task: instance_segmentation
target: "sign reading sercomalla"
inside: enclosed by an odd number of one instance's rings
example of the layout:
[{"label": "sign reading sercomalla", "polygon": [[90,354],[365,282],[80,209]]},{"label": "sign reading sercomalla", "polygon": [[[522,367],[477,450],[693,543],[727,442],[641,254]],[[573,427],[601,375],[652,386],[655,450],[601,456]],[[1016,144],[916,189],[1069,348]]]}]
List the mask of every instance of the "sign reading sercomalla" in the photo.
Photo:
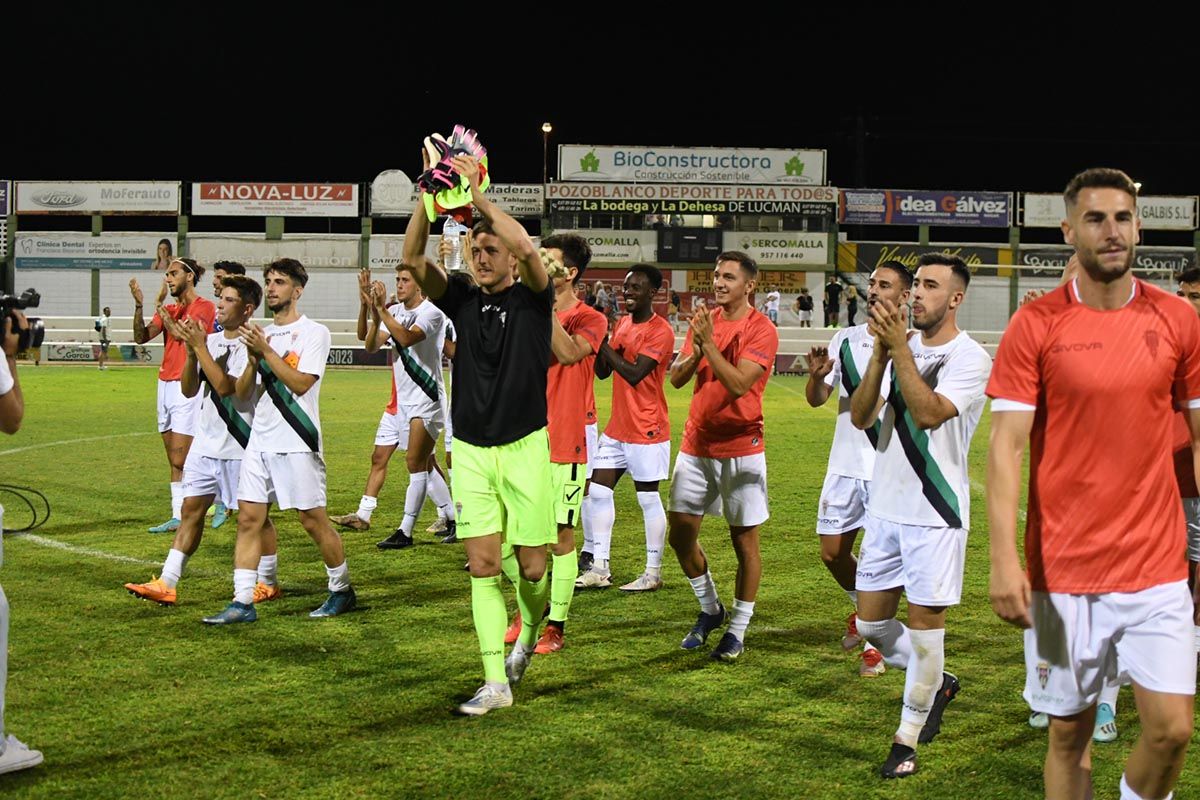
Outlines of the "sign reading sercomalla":
[{"label": "sign reading sercomalla", "polygon": [[240,262],[250,270],[255,271],[280,258],[294,258],[307,268],[358,268],[360,264],[359,248],[361,239],[358,235],[312,234],[292,234],[281,240],[268,240],[261,234],[217,233],[191,234],[187,238],[189,255],[207,267],[220,259]]},{"label": "sign reading sercomalla", "polygon": [[725,250],[739,250],[745,252],[761,265],[788,264],[829,264],[828,236],[824,234],[783,231],[779,232],[744,232],[726,231],[723,235],[723,246]]},{"label": "sign reading sercomalla", "polygon": [[663,213],[694,214],[763,214],[797,216],[831,216],[839,192],[835,187],[822,186],[657,184],[558,182],[546,185],[552,212],[581,213],[648,214]]},{"label": "sign reading sercomalla", "polygon": [[20,269],[149,269],[155,265],[158,244],[163,234],[131,233],[106,233],[96,236],[83,232],[20,232],[16,234],[14,246],[15,268]]},{"label": "sign reading sercomalla", "polygon": [[846,190],[840,192],[839,211],[839,223],[995,227],[1010,227],[1012,218],[1012,194],[1002,192],[920,191],[866,189]]},{"label": "sign reading sercomalla", "polygon": [[353,183],[255,183],[233,182],[199,182],[192,184],[192,202],[191,213],[196,215],[246,216],[345,217],[354,217],[359,215],[359,198],[358,185]]},{"label": "sign reading sercomalla", "polygon": [[16,186],[16,214],[68,214],[85,215],[115,213],[124,213],[145,215],[160,214],[178,214],[180,207],[180,183],[148,181],[138,182],[123,182],[21,181]]},{"label": "sign reading sercomalla", "polygon": [[[417,208],[420,201],[420,190],[414,186],[406,174],[399,170],[388,170],[376,176],[371,185],[370,212],[371,216],[408,216]],[[541,184],[493,184],[485,192],[486,196],[504,212],[516,217],[540,217],[543,212],[544,190]]]},{"label": "sign reading sercomalla", "polygon": [[[1138,200],[1138,212],[1143,228],[1151,230],[1193,230],[1197,228],[1197,196],[1140,196]],[[1037,193],[1024,193],[1023,199],[1022,227],[1038,227],[1059,228],[1066,215],[1065,202],[1061,194]]]},{"label": "sign reading sercomalla", "polygon": [[566,144],[559,146],[559,181],[599,181],[685,183],[790,184],[820,185],[825,182],[826,151],[813,149],[773,149],[610,146]]}]

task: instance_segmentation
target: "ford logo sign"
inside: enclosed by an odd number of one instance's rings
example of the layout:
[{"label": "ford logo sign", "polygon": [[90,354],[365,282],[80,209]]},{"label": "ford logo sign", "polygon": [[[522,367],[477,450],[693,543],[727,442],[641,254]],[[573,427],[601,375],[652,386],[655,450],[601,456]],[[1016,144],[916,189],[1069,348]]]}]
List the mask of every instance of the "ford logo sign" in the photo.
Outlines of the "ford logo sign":
[{"label": "ford logo sign", "polygon": [[33,195],[33,201],[40,206],[55,208],[67,208],[81,205],[85,203],[88,198],[84,195],[66,191],[48,191]]}]

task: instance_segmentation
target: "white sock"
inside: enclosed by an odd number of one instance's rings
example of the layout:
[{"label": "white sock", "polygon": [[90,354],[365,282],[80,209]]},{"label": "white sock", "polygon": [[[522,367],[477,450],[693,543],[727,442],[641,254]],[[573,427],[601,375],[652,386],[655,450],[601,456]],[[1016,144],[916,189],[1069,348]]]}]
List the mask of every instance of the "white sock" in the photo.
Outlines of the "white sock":
[{"label": "white sock", "polygon": [[[1120,800],[1151,800],[1148,798],[1144,798],[1132,790],[1129,786],[1123,772],[1120,782]],[[1171,800],[1174,796],[1172,791],[1161,800]]]},{"label": "white sock", "polygon": [[428,495],[437,508],[439,517],[449,520],[455,520],[455,512],[449,487],[442,475],[435,470],[431,470],[427,475],[427,487]]},{"label": "white sock", "polygon": [[183,494],[183,485],[181,481],[177,482],[174,481],[170,483],[170,487],[172,502],[172,519],[181,519],[182,514]]},{"label": "white sock", "polygon": [[269,586],[275,586],[277,582],[277,554],[261,556],[257,571],[257,581]]},{"label": "white sock", "polygon": [[360,500],[360,504],[356,513],[357,516],[364,521],[370,522],[373,512],[377,508],[378,502],[377,497],[363,495]]},{"label": "white sock", "polygon": [[[592,487],[589,487],[589,494],[585,494],[582,500],[581,515],[581,525],[583,532],[583,545],[582,550],[594,554],[594,544],[591,500],[590,492]],[[1200,634],[1198,634],[1198,641],[1200,641]]]},{"label": "white sock", "polygon": [[610,557],[611,544],[613,527],[615,522],[615,509],[612,489],[598,484],[592,484],[591,489],[591,500],[590,504],[592,521],[593,553],[596,563],[602,561],[607,562]]},{"label": "white sock", "polygon": [[328,589],[332,592],[339,592],[348,590],[351,586],[349,576],[347,562],[343,561],[341,565],[334,567],[326,567],[328,578]]},{"label": "white sock", "polygon": [[418,516],[426,497],[429,473],[425,472],[410,473],[405,502],[404,515],[400,527],[406,535],[411,536]]},{"label": "white sock", "polygon": [[731,619],[727,629],[728,632],[733,634],[739,641],[743,641],[746,630],[753,615],[755,603],[748,601],[743,601],[735,598],[733,603]]},{"label": "white sock", "polygon": [[882,654],[887,665],[903,669],[907,668],[913,656],[913,649],[910,630],[893,618],[867,622],[858,617],[856,625],[860,636],[871,643]]},{"label": "white sock", "polygon": [[850,601],[851,605],[857,608],[857,592],[854,590],[845,590],[845,592]]},{"label": "white sock", "polygon": [[1098,704],[1108,704],[1115,717],[1117,709],[1117,703],[1120,687],[1120,683],[1114,681],[1110,683],[1106,680],[1099,695]]},{"label": "white sock", "polygon": [[256,570],[250,569],[234,569],[234,601],[245,605],[249,605],[253,604],[253,597],[257,576]]},{"label": "white sock", "polygon": [[643,515],[646,543],[646,572],[654,577],[660,577],[663,553],[666,537],[667,521],[660,495],[656,492],[644,492],[638,491],[637,497]]},{"label": "white sock", "polygon": [[709,614],[717,613],[720,606],[716,587],[710,572],[706,571],[702,576],[688,579],[704,613]]},{"label": "white sock", "polygon": [[182,575],[184,568],[189,557],[181,551],[172,548],[169,552],[162,569],[161,579],[169,588],[175,588]]},{"label": "white sock", "polygon": [[906,674],[900,725],[895,736],[905,745],[916,749],[918,737],[925,724],[936,695],[942,684],[944,663],[944,629],[930,630],[909,630],[909,636],[914,650]]}]

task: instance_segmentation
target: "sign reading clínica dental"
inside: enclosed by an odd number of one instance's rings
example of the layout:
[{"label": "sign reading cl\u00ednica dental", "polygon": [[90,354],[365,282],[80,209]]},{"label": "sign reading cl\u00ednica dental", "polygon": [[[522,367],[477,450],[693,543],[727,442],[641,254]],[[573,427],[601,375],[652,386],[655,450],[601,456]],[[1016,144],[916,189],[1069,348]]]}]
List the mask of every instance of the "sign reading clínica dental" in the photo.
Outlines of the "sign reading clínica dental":
[{"label": "sign reading cl\u00ednica dental", "polygon": [[725,183],[821,185],[825,183],[826,150],[812,149],[774,149],[619,146],[565,144],[559,146],[559,181],[607,181],[675,183]]}]

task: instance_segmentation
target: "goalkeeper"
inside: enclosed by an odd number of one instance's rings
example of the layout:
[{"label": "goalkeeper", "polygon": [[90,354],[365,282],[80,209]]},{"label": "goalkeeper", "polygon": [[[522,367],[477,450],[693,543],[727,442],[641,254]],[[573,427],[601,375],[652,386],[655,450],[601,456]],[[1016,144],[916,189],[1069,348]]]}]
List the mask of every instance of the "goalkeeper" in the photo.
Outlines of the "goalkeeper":
[{"label": "goalkeeper", "polygon": [[469,198],[483,218],[473,227],[470,256],[475,285],[463,273],[450,276],[423,256],[429,232],[429,218],[419,210],[410,219],[404,243],[404,259],[426,296],[451,319],[459,336],[453,374],[452,410],[455,462],[452,491],[459,506],[458,536],[465,544],[471,576],[473,617],[484,667],[485,684],[457,709],[461,714],[478,715],[513,704],[510,684],[520,680],[531,657],[537,626],[529,626],[528,640],[506,664],[503,651],[507,611],[501,588],[501,541],[513,546],[519,566],[518,605],[525,620],[538,620],[548,598],[547,545],[556,542],[547,422],[547,373],[550,362],[554,291],[538,251],[521,225],[486,198],[481,188],[480,146],[470,131],[469,139],[455,135],[435,165],[425,150],[426,172],[418,182],[424,194],[437,193],[437,204],[447,209],[445,188],[469,188]]}]

